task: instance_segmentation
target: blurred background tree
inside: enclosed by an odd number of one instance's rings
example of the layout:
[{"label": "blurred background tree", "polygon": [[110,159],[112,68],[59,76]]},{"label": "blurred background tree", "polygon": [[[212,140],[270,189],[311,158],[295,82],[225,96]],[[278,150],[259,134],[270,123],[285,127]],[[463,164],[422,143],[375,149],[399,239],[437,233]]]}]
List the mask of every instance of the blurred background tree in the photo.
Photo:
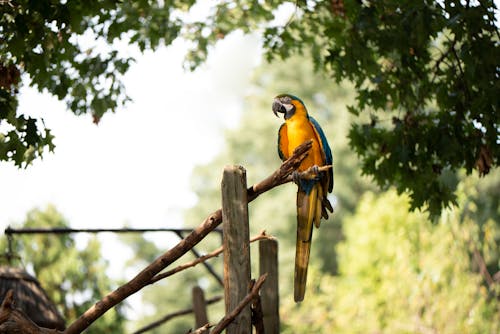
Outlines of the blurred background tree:
[{"label": "blurred background tree", "polygon": [[[77,247],[73,235],[65,234],[58,235],[50,234],[34,234],[30,235],[20,235],[13,238],[13,252],[20,257],[20,265],[24,266],[26,270],[35,276],[61,313],[67,324],[71,323],[105,294],[117,287],[118,283],[108,277],[106,271],[108,264],[103,258],[101,252],[101,245],[95,236],[90,238],[85,245]],[[62,228],[69,227],[69,224],[54,207],[49,206],[43,210],[35,209],[28,213],[25,220],[16,228]],[[119,305],[102,316],[87,332],[90,333],[123,333],[125,329],[124,305]],[[0,249],[7,249],[7,241],[4,236],[0,241]]]},{"label": "blurred background tree", "polygon": [[[490,219],[480,230],[473,220],[474,203],[482,201],[475,188],[470,186],[469,179],[459,185],[459,201],[470,202],[462,209],[446,210],[441,216],[438,224],[432,224],[422,212],[409,212],[410,205],[407,196],[398,196],[394,190],[378,195],[368,192],[363,196],[354,215],[344,222],[345,240],[339,246],[339,276],[334,276],[313,270],[309,294],[302,305],[294,304],[291,299],[284,299],[281,313],[285,324],[284,333],[481,333],[497,333],[500,329],[499,282],[491,284],[479,268],[478,257],[473,254],[480,249],[483,259],[498,277],[499,261],[499,244],[500,230],[497,222]],[[493,214],[499,213],[495,207]]]}]

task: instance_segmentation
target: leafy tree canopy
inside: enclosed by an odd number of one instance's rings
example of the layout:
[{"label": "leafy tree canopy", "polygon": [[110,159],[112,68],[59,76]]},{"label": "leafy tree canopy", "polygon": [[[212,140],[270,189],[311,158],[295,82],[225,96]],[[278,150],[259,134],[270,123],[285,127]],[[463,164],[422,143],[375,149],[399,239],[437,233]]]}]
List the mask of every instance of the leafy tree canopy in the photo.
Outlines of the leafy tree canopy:
[{"label": "leafy tree canopy", "polygon": [[[93,113],[96,123],[105,112],[113,111],[128,100],[120,80],[133,59],[121,57],[112,45],[118,38],[143,50],[154,49],[162,43],[167,45],[180,36],[192,41],[192,50],[187,56],[187,65],[192,68],[204,61],[211,46],[235,30],[262,33],[267,59],[283,59],[297,53],[311,54],[317,69],[330,75],[334,81],[349,80],[356,86],[356,101],[348,108],[356,117],[349,134],[351,148],[361,157],[363,172],[372,176],[381,187],[396,185],[398,192],[410,191],[411,208],[426,206],[435,215],[445,206],[456,201],[456,182],[448,176],[463,168],[470,174],[475,168],[483,175],[497,165],[500,154],[499,129],[499,35],[494,16],[494,1],[414,0],[359,1],[355,0],[321,1],[220,1],[199,21],[189,13],[196,1],[141,1],[127,2],[43,1],[4,1],[1,6],[0,34],[0,120],[3,126],[0,133],[0,160],[9,160],[18,165],[28,163],[43,153],[45,147],[53,150],[52,135],[38,119],[16,114],[17,100],[16,94],[21,74],[25,73],[39,90],[46,90],[65,101],[75,114]],[[276,13],[292,7],[292,13],[286,22],[275,19]],[[81,36],[92,36],[97,42],[89,48],[81,43]]]}]

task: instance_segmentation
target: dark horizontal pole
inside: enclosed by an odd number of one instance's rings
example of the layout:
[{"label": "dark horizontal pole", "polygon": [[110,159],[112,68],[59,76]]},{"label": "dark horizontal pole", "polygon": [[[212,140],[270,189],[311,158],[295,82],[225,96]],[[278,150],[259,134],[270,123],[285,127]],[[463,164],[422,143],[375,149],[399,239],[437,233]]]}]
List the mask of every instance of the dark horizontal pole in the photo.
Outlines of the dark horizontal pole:
[{"label": "dark horizontal pole", "polygon": [[[134,233],[157,232],[172,232],[177,234],[180,233],[191,233],[194,229],[184,228],[94,228],[96,229],[90,228],[83,229],[75,228],[60,227],[48,228],[13,228],[9,226],[4,231],[5,235],[21,234],[58,234],[81,233],[99,233],[103,232],[120,233]],[[214,232],[222,233],[222,229],[213,229]]]}]

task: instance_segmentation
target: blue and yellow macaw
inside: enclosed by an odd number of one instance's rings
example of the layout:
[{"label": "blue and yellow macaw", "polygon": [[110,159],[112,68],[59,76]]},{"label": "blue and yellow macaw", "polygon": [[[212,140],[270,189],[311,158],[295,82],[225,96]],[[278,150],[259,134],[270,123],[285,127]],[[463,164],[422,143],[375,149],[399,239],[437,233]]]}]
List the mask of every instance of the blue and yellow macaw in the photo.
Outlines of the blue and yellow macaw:
[{"label": "blue and yellow macaw", "polygon": [[[296,302],[302,301],[304,297],[307,277],[307,272],[310,252],[313,224],[319,228],[321,217],[328,219],[328,211],[333,212],[333,209],[326,195],[333,190],[334,179],[332,167],[326,171],[320,172],[317,178],[313,179],[295,178],[298,186],[297,199],[297,231],[294,286],[294,298]],[[297,172],[302,172],[314,166],[332,165],[332,153],[323,131],[317,121],[308,115],[305,105],[300,99],[292,95],[284,94],[276,97],[271,108],[277,117],[279,112],[284,114],[285,123],[280,126],[278,138],[278,152],[281,159],[286,160],[291,156],[295,148],[308,140],[312,140],[312,146],[307,157],[302,161]]]}]

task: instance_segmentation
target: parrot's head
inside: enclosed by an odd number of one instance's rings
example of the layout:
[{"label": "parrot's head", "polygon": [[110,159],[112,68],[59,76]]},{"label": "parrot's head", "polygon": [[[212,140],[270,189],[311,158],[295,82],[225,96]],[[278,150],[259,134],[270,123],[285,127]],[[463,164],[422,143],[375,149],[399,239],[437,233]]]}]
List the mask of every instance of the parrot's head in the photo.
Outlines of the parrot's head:
[{"label": "parrot's head", "polygon": [[289,119],[298,112],[302,112],[307,113],[305,106],[301,99],[295,96],[288,94],[283,94],[276,96],[273,102],[272,107],[273,113],[278,117],[279,117],[278,113],[284,113],[284,119],[287,120]]}]

